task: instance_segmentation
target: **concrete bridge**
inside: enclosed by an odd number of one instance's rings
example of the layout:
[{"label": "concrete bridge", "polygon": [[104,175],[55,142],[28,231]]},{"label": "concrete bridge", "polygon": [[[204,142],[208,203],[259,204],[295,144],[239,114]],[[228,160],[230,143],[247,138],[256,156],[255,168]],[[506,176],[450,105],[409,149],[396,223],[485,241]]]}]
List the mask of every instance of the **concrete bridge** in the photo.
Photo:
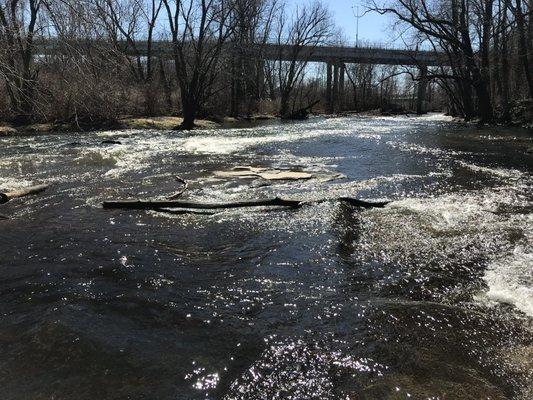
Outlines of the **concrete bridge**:
[{"label": "concrete bridge", "polygon": [[[421,114],[426,111],[427,84],[427,75],[428,67],[448,65],[449,62],[444,54],[428,51],[409,50],[363,47],[321,46],[304,46],[298,47],[290,45],[268,44],[252,47],[248,50],[250,57],[256,57],[266,60],[301,61],[327,63],[327,83],[326,87],[327,109],[330,113],[343,108],[342,99],[344,99],[346,64],[400,65],[417,67],[419,71],[419,76],[417,80],[417,112]],[[151,51],[154,56],[167,57],[172,56],[172,43],[168,41],[153,41]],[[136,43],[136,50],[125,41],[124,41],[119,43],[126,53],[132,56],[145,56],[147,52],[147,42],[140,41]],[[51,54],[61,45],[55,40],[37,41],[37,46],[39,54]],[[86,43],[76,43],[79,45],[98,46],[98,41],[90,41]],[[71,46],[77,46],[73,42]]]},{"label": "concrete bridge", "polygon": [[294,60],[327,63],[327,85],[326,89],[327,107],[328,112],[333,112],[343,108],[342,99],[344,99],[346,64],[365,64],[388,65],[417,66],[419,70],[419,75],[417,89],[417,113],[421,114],[426,111],[427,83],[427,67],[447,65],[448,61],[444,54],[427,51],[392,49],[364,47],[352,47],[332,46],[302,47],[298,48],[288,45],[267,44],[261,48],[260,53],[263,59],[290,61]]},{"label": "concrete bridge", "polygon": [[297,53],[297,60],[306,60],[312,62],[334,62],[349,64],[403,65],[416,66],[423,65],[428,66],[439,66],[447,62],[443,54],[438,54],[434,52],[426,51],[391,49],[367,47],[318,46],[314,47],[310,46],[304,46],[299,48],[289,45],[267,44],[260,47],[262,56],[266,59],[274,60],[281,59],[287,61],[292,60]]}]

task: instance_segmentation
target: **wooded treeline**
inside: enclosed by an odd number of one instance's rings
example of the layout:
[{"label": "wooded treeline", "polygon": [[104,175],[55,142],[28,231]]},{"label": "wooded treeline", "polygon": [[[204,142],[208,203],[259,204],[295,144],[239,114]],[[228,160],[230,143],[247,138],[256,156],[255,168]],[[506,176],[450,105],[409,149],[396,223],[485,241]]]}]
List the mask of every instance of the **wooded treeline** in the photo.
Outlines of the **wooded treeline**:
[{"label": "wooded treeline", "polygon": [[[183,117],[182,128],[191,128],[196,118],[251,115],[265,113],[287,116],[320,100],[319,109],[324,103],[324,71],[319,65],[311,66],[299,56],[303,46],[317,46],[334,43],[339,37],[325,3],[315,0],[301,2],[296,8],[287,6],[280,0],[0,0],[0,75],[4,83],[0,90],[0,120],[23,124],[38,121],[63,122],[94,126],[111,123],[121,116],[145,116],[178,115]],[[381,107],[391,98],[413,90],[402,85],[388,66],[356,65],[347,68],[347,89],[341,107],[360,110]],[[259,57],[251,57],[249,53],[260,54],[266,43],[293,45],[293,58],[288,61],[276,60],[264,61]],[[165,44],[167,52],[162,56],[159,47]]]},{"label": "wooded treeline", "polygon": [[[0,0],[0,76],[4,83],[0,89],[0,119],[22,124],[37,121],[65,122],[92,126],[111,123],[122,116],[178,115],[183,117],[182,129],[190,129],[197,118],[239,117],[265,113],[289,117],[312,103],[323,109],[326,95],[324,65],[308,63],[300,58],[303,47],[342,44],[325,2],[314,0],[303,1],[296,7],[289,7],[280,0]],[[533,94],[533,73],[529,62],[533,54],[533,35],[532,0],[376,0],[368,2],[368,10],[394,16],[401,28],[407,46],[444,52],[448,67],[430,68],[429,77],[434,88],[429,92],[437,101],[447,97],[449,113],[470,119],[477,117],[484,121],[509,121],[518,110],[531,108],[529,101]],[[345,90],[336,111],[387,108],[396,101],[405,102],[416,95],[416,69],[367,65],[347,65]],[[293,46],[291,60],[263,60],[260,55],[268,43]]]},{"label": "wooded treeline", "polygon": [[533,96],[533,73],[530,61],[533,56],[533,1],[529,0],[389,0],[377,1],[368,1],[369,10],[394,16],[404,37],[411,45],[444,52],[446,60],[450,66],[433,69],[429,75],[448,95],[450,113],[470,119],[478,118],[483,122],[492,122],[496,120],[508,122],[522,112],[522,118],[531,119],[531,100]]}]

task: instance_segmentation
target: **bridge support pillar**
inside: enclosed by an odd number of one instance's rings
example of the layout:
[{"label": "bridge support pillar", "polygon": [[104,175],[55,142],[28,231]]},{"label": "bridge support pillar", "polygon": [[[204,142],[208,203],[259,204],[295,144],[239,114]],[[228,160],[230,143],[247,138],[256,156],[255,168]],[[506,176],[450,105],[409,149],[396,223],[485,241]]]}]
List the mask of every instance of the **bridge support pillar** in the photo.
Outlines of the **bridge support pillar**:
[{"label": "bridge support pillar", "polygon": [[256,66],[257,70],[256,81],[256,100],[259,101],[265,98],[265,61],[261,59],[259,59]]},{"label": "bridge support pillar", "polygon": [[333,66],[329,61],[327,64],[327,72],[326,93],[326,112],[330,115],[333,111],[333,103],[332,82],[332,72]]},{"label": "bridge support pillar", "polygon": [[339,89],[339,64],[335,62],[333,70],[333,102],[332,100],[333,106],[333,112],[337,112],[338,110]]},{"label": "bridge support pillar", "polygon": [[338,110],[342,112],[344,109],[345,103],[344,105],[345,99],[345,73],[346,67],[344,63],[341,63],[340,66],[339,84],[338,99]]},{"label": "bridge support pillar", "polygon": [[419,115],[427,113],[427,103],[426,99],[427,95],[427,91],[428,77],[427,79],[428,70],[427,66],[421,66],[419,73],[420,73],[418,83],[417,92],[417,114]]}]

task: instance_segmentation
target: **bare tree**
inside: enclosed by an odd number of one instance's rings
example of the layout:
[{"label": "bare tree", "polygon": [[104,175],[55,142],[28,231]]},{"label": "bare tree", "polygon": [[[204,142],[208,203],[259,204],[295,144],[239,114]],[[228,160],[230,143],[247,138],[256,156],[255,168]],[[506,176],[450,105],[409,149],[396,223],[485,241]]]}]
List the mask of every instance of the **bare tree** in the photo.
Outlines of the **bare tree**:
[{"label": "bare tree", "polygon": [[371,107],[375,105],[372,98],[371,93],[376,66],[371,64],[351,64],[346,70],[347,76],[352,86],[353,100],[355,110],[366,110],[369,106]]},{"label": "bare tree", "polygon": [[[331,28],[329,13],[323,3],[316,1],[295,8],[293,13],[279,0],[0,0],[0,76],[4,83],[1,87],[0,113],[4,119],[62,121],[96,125],[114,122],[123,115],[163,115],[173,110],[176,97],[181,98],[182,128],[191,129],[197,116],[250,115],[262,107],[277,107],[283,118],[291,115],[324,96],[324,89],[309,61],[319,45],[341,45],[329,37],[341,38],[341,34]],[[497,117],[509,122],[513,118],[526,118],[533,110],[533,73],[531,62],[533,55],[533,0],[368,0],[370,10],[394,16],[408,47],[434,50],[447,58],[444,66],[430,68],[428,78],[439,86],[438,94],[446,94],[451,112],[466,118],[478,117],[487,123]],[[408,74],[415,80],[419,79],[409,67],[390,69],[357,64],[347,68],[355,109],[386,105],[392,98],[406,103],[414,92],[414,84],[395,79],[393,75]],[[260,103],[268,96],[273,101]],[[263,61],[268,57],[274,57],[273,61]]]},{"label": "bare tree", "polygon": [[321,2],[315,1],[299,8],[288,18],[285,9],[280,12],[277,20],[276,35],[275,39],[280,53],[275,63],[280,96],[280,115],[285,118],[291,114],[290,105],[291,96],[296,86],[301,83],[310,57],[317,46],[325,44],[331,31],[331,20],[329,11]]},{"label": "bare tree", "polygon": [[33,97],[38,71],[34,63],[34,39],[40,28],[39,23],[43,2],[42,0],[2,0],[0,4],[0,73],[4,78],[8,95],[14,112],[19,119],[27,120],[33,112]]},{"label": "bare tree", "polygon": [[519,59],[523,68],[529,92],[529,97],[533,99],[533,78],[532,65],[530,65],[530,58],[531,40],[528,44],[528,33],[527,31],[528,27],[526,21],[524,9],[524,5],[521,0],[515,0],[513,5],[512,1],[508,1],[507,5],[512,11],[516,19],[516,23],[518,34]]},{"label": "bare tree", "polygon": [[[373,0],[370,3],[370,9],[381,14],[390,14],[396,17],[399,22],[413,29],[417,33],[419,38],[425,39],[438,49],[444,49],[447,53],[452,64],[455,68],[455,73],[447,76],[440,74],[440,78],[456,79],[460,85],[465,82],[475,89],[478,105],[478,112],[480,119],[484,122],[491,122],[494,116],[490,89],[490,78],[488,72],[488,48],[490,36],[490,28],[492,20],[492,0],[476,0],[472,2],[464,0],[453,0],[446,2],[439,0],[403,0],[378,2]],[[478,11],[477,20],[482,26],[478,28],[479,35],[478,48],[474,47],[477,38],[471,36],[476,30],[472,20],[473,12]],[[463,92],[463,97],[468,101],[468,89]],[[477,53],[482,53],[480,58]]]},{"label": "bare tree", "polygon": [[231,115],[238,116],[241,112],[241,105],[246,104],[245,112],[250,115],[255,103],[263,97],[265,91],[264,86],[265,64],[262,58],[264,48],[270,38],[274,16],[281,9],[278,0],[234,0],[234,10],[233,14],[235,30],[231,38],[231,50],[232,54],[231,61]]},{"label": "bare tree", "polygon": [[139,82],[147,83],[151,81],[153,74],[153,39],[157,21],[163,4],[162,0],[94,0],[95,7],[117,50],[123,53],[127,62],[131,60],[130,55],[133,55],[133,61],[131,65],[132,73]]},{"label": "bare tree", "polygon": [[163,0],[167,15],[168,27],[170,31],[175,72],[181,95],[183,121],[180,128],[188,130],[194,128],[194,122],[207,99],[213,95],[214,85],[221,71],[220,65],[224,46],[234,29],[230,17],[233,10],[233,3],[229,0]]}]

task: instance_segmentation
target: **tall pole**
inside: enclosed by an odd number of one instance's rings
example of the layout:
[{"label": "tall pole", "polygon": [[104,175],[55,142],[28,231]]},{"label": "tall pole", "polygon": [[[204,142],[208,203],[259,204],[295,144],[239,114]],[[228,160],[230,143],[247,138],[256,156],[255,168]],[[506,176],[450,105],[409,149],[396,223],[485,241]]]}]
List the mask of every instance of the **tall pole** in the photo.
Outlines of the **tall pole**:
[{"label": "tall pole", "polygon": [[358,48],[359,36],[359,17],[360,19],[359,12],[359,6],[357,6],[357,10],[356,27],[356,48]]},{"label": "tall pole", "polygon": [[353,6],[351,7],[355,18],[356,18],[356,40],[355,47],[358,48],[359,36],[359,20],[362,16],[359,13],[359,5],[355,6]]}]

